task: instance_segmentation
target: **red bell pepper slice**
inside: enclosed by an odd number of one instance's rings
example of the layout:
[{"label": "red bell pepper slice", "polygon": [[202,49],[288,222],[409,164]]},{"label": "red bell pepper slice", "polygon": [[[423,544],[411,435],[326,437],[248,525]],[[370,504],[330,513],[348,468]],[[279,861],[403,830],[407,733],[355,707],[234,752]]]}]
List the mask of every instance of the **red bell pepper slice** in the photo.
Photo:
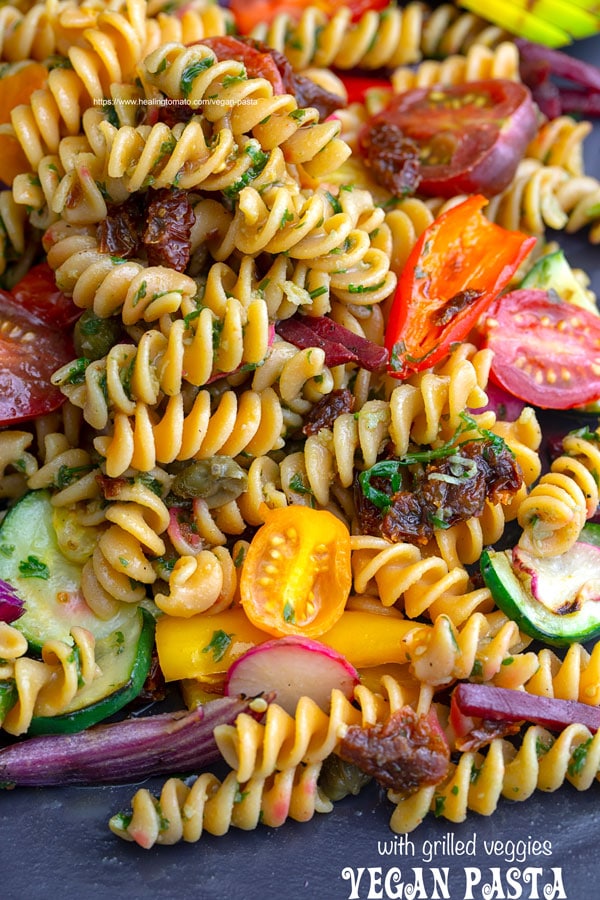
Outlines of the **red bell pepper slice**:
[{"label": "red bell pepper slice", "polygon": [[364,104],[366,92],[374,88],[391,92],[391,83],[388,79],[367,74],[361,75],[335,70],[335,74],[340,78],[346,90],[348,104],[356,102]]},{"label": "red bell pepper slice", "polygon": [[434,365],[449,355],[453,345],[465,339],[481,315],[501,292],[536,242],[535,237],[507,230],[486,219],[480,210],[488,201],[481,195],[474,195],[439,216],[424,232],[415,245],[401,274],[390,312],[386,333],[386,346],[390,352],[389,375],[404,380],[412,374]]}]

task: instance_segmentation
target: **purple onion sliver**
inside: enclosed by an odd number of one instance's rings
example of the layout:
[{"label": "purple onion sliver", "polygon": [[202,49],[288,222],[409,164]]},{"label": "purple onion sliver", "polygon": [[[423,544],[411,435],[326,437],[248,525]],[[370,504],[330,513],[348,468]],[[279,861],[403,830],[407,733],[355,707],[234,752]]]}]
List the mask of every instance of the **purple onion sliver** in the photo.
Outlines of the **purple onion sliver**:
[{"label": "purple onion sliver", "polygon": [[166,713],[95,726],[75,734],[41,736],[23,740],[0,750],[0,783],[9,786],[95,785],[139,780],[151,776],[196,771],[221,758],[212,733],[217,724],[232,724],[240,712],[252,712],[251,701],[235,697],[214,700],[190,712]]},{"label": "purple onion sliver", "polygon": [[356,356],[360,365],[369,371],[376,371],[384,369],[387,364],[389,357],[387,349],[360,335],[356,334],[328,317],[310,317],[311,328],[318,335],[326,340],[333,341],[345,347]]},{"label": "purple onion sliver", "polygon": [[590,93],[579,90],[561,90],[560,94],[561,108],[563,113],[568,114],[576,113],[584,117],[593,117],[600,116],[600,92]]},{"label": "purple onion sliver", "polygon": [[341,344],[319,336],[311,326],[309,317],[302,318],[295,316],[293,318],[277,321],[275,328],[280,337],[302,349],[315,347],[323,350],[325,354],[325,362],[329,367],[348,363],[358,363],[358,358],[354,352]]},{"label": "purple onion sliver", "polygon": [[24,601],[16,594],[14,587],[4,580],[0,579],[0,621],[10,624],[12,622],[18,619],[24,613],[25,609]]},{"label": "purple onion sliver", "polygon": [[461,712],[466,715],[474,715],[488,719],[506,721],[519,721],[523,720],[541,725],[552,730],[562,730],[572,724],[582,724],[594,733],[600,728],[600,708],[576,701],[534,695],[521,691],[476,683],[460,683],[455,690],[455,698]]},{"label": "purple onion sliver", "polygon": [[533,43],[521,38],[516,38],[515,42],[521,54],[526,57],[529,62],[541,61],[549,64],[552,74],[569,80],[595,91],[600,91],[600,68],[572,57],[561,51],[551,49],[541,45]]}]

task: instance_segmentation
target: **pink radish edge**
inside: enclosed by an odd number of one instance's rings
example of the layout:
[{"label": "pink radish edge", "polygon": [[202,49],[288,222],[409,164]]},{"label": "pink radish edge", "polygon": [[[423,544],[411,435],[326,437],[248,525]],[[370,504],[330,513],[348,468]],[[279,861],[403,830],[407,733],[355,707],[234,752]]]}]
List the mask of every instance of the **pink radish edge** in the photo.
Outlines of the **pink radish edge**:
[{"label": "pink radish edge", "polygon": [[235,661],[230,668],[226,681],[225,691],[228,696],[253,696],[274,691],[276,695],[275,702],[293,716],[300,696],[308,696],[326,712],[329,708],[332,689],[338,689],[350,700],[353,695],[354,689],[360,680],[357,670],[338,652],[313,639],[295,635],[290,635],[270,640],[253,647]]}]

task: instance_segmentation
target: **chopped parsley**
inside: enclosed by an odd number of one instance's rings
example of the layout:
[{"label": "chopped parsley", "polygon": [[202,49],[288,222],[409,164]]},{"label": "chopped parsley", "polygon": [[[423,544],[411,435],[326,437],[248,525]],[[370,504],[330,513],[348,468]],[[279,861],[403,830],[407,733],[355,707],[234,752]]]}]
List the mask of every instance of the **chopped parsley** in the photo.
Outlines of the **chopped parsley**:
[{"label": "chopped parsley", "polygon": [[29,555],[26,559],[19,562],[18,569],[22,578],[39,578],[47,581],[50,577],[50,571],[48,565],[33,555]]},{"label": "chopped parsley", "polygon": [[230,646],[233,635],[233,633],[229,634],[221,629],[214,631],[210,642],[203,648],[202,652],[207,653],[212,652],[214,661],[219,662],[224,656]]}]

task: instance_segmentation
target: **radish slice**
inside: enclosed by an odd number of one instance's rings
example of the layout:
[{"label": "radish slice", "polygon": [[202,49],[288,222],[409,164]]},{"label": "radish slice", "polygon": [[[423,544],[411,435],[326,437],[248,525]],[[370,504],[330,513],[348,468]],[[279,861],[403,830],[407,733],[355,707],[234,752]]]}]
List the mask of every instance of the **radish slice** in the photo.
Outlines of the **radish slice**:
[{"label": "radish slice", "polygon": [[262,692],[275,692],[277,703],[293,716],[300,696],[308,696],[325,711],[329,710],[331,692],[334,688],[340,690],[349,700],[353,695],[354,688],[359,682],[358,672],[341,654],[315,640],[294,635],[274,639],[253,647],[235,661],[229,669],[225,688],[227,696],[256,696]]}]

